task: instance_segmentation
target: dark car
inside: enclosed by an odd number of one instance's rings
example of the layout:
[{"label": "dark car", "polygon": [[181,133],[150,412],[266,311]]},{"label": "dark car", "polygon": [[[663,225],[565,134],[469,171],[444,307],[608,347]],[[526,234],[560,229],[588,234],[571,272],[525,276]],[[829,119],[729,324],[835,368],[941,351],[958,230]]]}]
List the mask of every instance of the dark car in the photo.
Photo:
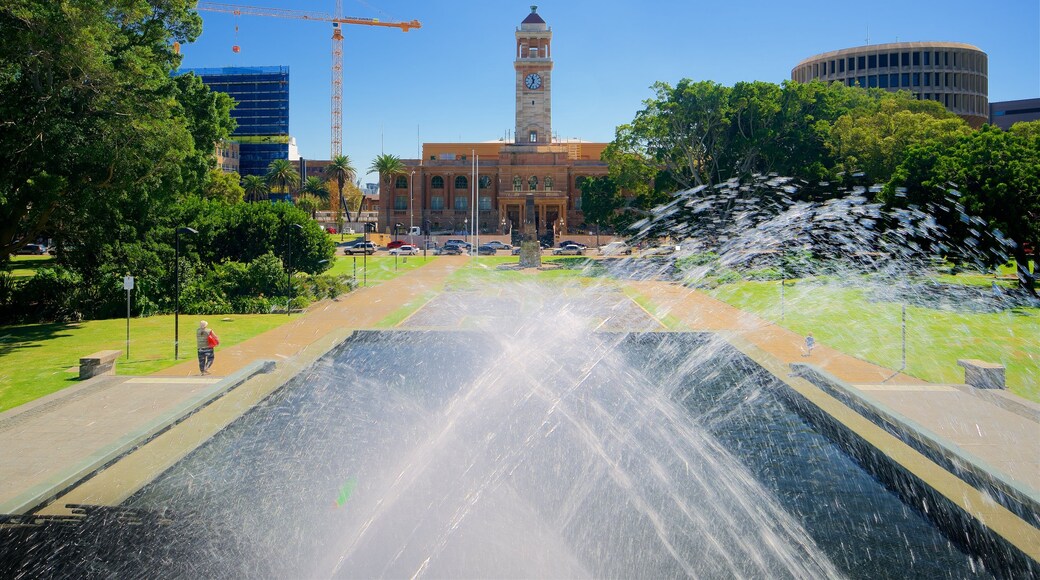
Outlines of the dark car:
[{"label": "dark car", "polygon": [[407,242],[402,240],[394,240],[387,244],[387,246],[386,246],[388,250],[400,247],[407,244]]},{"label": "dark car", "polygon": [[435,250],[437,255],[461,255],[465,252],[460,246],[453,244],[447,244]]},{"label": "dark car", "polygon": [[16,252],[17,254],[24,255],[43,255],[47,253],[47,248],[40,244],[28,244]]},{"label": "dark car", "polygon": [[495,247],[490,245],[480,245],[477,251],[478,255],[496,255],[497,251]]}]

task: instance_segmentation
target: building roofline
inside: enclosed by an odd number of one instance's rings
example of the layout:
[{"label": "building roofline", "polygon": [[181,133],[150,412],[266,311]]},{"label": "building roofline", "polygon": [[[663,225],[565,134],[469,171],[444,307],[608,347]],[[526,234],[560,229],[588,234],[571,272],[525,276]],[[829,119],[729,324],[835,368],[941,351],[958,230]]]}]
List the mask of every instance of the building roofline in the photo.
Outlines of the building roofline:
[{"label": "building roofline", "polygon": [[903,42],[866,45],[841,49],[817,54],[804,59],[793,68],[797,68],[808,63],[829,58],[854,54],[858,55],[867,52],[883,52],[892,50],[913,49],[946,49],[953,48],[971,50],[987,54],[983,50],[973,45],[964,43],[939,41],[931,42]]}]

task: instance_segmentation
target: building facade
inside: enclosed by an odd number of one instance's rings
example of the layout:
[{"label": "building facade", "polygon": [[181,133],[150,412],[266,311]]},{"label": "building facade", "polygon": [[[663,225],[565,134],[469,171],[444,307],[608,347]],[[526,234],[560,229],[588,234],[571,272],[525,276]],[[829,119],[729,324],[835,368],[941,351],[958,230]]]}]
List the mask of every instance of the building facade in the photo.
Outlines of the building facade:
[{"label": "building facade", "polygon": [[222,140],[217,143],[215,149],[215,155],[217,167],[222,171],[226,173],[234,172],[239,174],[240,168],[240,147],[238,143],[230,140]]},{"label": "building facade", "polygon": [[947,42],[903,42],[856,47],[819,54],[803,60],[791,72],[792,80],[805,83],[815,79],[825,82],[841,82],[849,86],[886,89],[890,91],[909,90],[919,98],[939,101],[950,111],[960,116],[973,126],[978,127],[989,121],[990,115],[988,99],[988,58],[985,52],[972,45]]},{"label": "building facade", "polygon": [[1040,120],[1040,98],[997,102],[990,103],[990,123],[997,126],[1006,131],[1015,123]]},{"label": "building facade", "polygon": [[289,68],[285,66],[269,66],[265,67],[236,67],[181,69],[178,74],[195,73],[211,90],[229,94],[237,103],[231,114],[238,124],[230,139],[239,144],[239,174],[244,175],[266,175],[268,165],[275,159],[289,159]]},{"label": "building facade", "polygon": [[[400,224],[402,228],[420,227],[425,234],[474,233],[518,236],[529,218],[541,239],[551,241],[569,233],[581,233],[587,229],[581,209],[581,184],[584,179],[607,174],[607,165],[599,159],[608,143],[591,143],[578,140],[554,141],[552,130],[552,31],[537,12],[536,6],[515,31],[514,85],[515,95],[515,128],[513,142],[423,143],[421,159],[403,159],[407,172],[380,186],[378,225],[380,231],[390,233]],[[527,196],[533,197],[534,213],[528,216]]]}]

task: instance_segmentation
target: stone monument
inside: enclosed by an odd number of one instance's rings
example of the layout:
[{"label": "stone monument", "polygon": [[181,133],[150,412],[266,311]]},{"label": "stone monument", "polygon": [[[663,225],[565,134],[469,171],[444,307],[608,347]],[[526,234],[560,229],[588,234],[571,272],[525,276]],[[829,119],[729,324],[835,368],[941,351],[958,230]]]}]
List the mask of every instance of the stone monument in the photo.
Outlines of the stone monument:
[{"label": "stone monument", "polygon": [[537,231],[535,221],[535,203],[533,194],[527,194],[526,199],[525,218],[521,236],[519,264],[520,268],[536,268],[540,267],[541,249],[537,239]]}]

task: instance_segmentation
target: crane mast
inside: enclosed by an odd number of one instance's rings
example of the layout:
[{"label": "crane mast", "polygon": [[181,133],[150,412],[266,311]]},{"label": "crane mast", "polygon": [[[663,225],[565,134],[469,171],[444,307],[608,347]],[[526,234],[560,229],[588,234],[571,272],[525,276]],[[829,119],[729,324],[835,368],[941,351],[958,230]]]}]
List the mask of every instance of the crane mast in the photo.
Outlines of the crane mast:
[{"label": "crane mast", "polygon": [[337,0],[335,15],[319,12],[267,7],[259,7],[213,2],[198,2],[196,9],[202,11],[246,15],[329,22],[333,25],[332,45],[331,138],[331,155],[334,157],[342,154],[342,24],[400,28],[404,33],[413,28],[421,28],[421,24],[418,20],[404,21],[383,21],[373,18],[343,17],[341,11],[341,0]]}]

